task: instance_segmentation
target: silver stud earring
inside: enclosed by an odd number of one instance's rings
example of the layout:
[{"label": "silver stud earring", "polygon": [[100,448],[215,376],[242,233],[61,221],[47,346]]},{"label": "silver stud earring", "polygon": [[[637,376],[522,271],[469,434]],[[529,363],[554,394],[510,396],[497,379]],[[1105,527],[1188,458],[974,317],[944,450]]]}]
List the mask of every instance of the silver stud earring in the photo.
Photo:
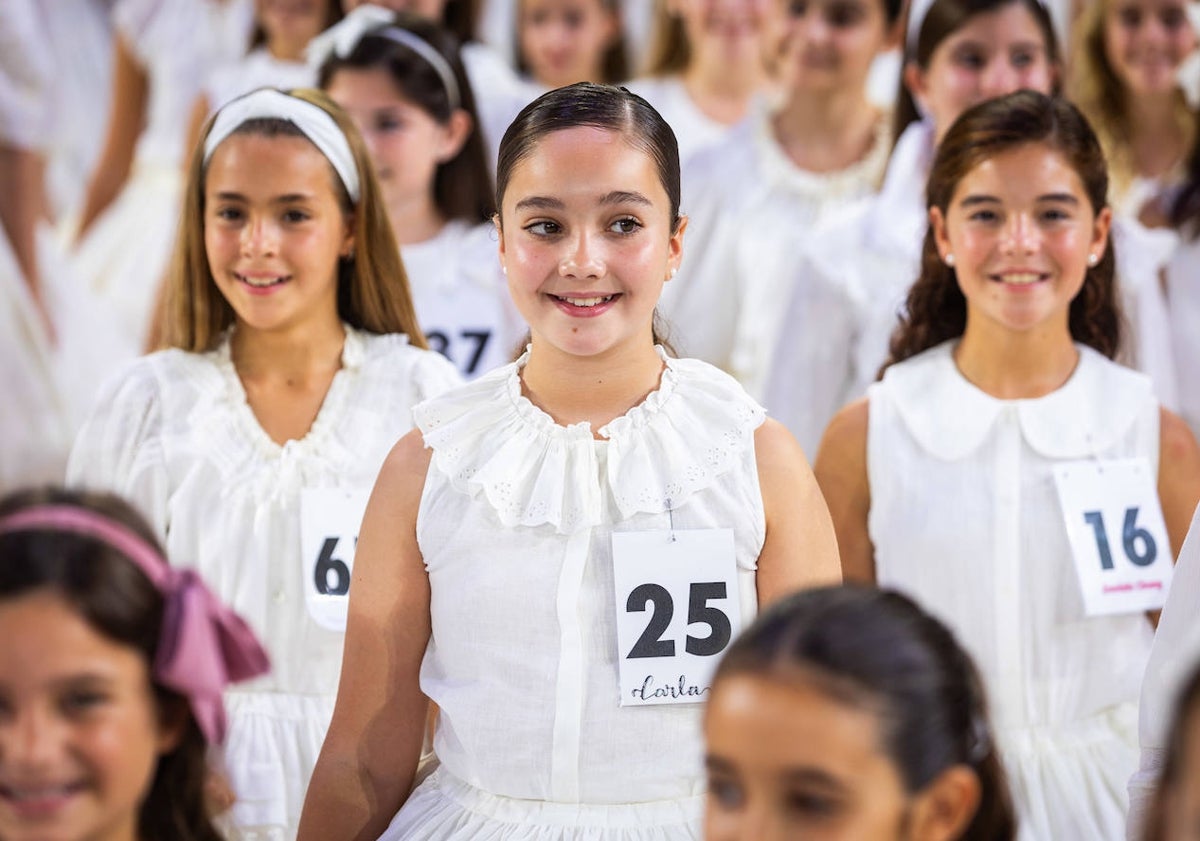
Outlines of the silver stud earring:
[{"label": "silver stud earring", "polygon": [[949,267],[953,267],[955,264],[955,259],[953,253],[947,253],[944,258],[944,263]]}]

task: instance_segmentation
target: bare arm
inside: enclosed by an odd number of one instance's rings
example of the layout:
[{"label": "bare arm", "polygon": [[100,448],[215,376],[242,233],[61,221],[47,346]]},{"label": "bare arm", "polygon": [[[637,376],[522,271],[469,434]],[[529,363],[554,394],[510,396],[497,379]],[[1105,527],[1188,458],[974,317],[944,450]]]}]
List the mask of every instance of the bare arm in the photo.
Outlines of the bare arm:
[{"label": "bare arm", "polygon": [[759,603],[762,607],[798,589],[840,583],[841,575],[837,547],[829,512],[803,452],[793,436],[777,421],[769,419],[755,431],[755,450],[766,520],[766,537],[758,560],[757,589]]},{"label": "bare arm", "polygon": [[874,552],[868,531],[868,516],[870,508],[870,492],[867,464],[868,403],[865,398],[844,407],[831,421],[824,434],[815,463],[815,476],[828,504],[841,554],[842,567],[847,581],[872,584],[876,582]]},{"label": "bare arm", "polygon": [[12,247],[15,258],[27,284],[34,302],[39,307],[48,326],[50,322],[43,297],[36,255],[36,228],[46,209],[43,180],[45,160],[39,151],[0,143],[0,183],[6,186],[0,192],[0,224]]},{"label": "bare arm", "polygon": [[350,596],[343,665],[333,718],[308,789],[298,836],[303,841],[334,839],[377,839],[409,794],[420,754],[428,706],[418,684],[420,664],[431,632],[429,584],[416,538],[416,517],[430,457],[416,429],[398,442],[388,457],[377,480],[366,511],[357,547]]},{"label": "bare arm", "polygon": [[1161,409],[1158,493],[1171,545],[1172,556],[1176,558],[1186,536],[1200,497],[1200,448],[1184,421],[1166,409]]},{"label": "bare arm", "polygon": [[149,91],[148,75],[121,36],[115,39],[115,48],[112,82],[112,101],[105,144],[85,194],[80,217],[78,237],[83,235],[120,192],[131,171],[137,141],[144,127]]}]

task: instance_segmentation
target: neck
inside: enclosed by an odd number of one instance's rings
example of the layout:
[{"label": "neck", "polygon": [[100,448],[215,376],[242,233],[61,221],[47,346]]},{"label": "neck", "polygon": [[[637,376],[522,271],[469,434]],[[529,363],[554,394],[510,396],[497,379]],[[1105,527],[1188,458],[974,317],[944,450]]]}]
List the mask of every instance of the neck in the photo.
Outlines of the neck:
[{"label": "neck", "polygon": [[956,365],[965,378],[986,393],[999,399],[1030,399],[1044,396],[1060,388],[1070,377],[1078,363],[1079,355],[1065,324],[1057,324],[1046,328],[1017,333],[978,318],[973,320],[969,312],[965,331],[954,354]]},{"label": "neck", "polygon": [[803,169],[819,172],[837,171],[853,164],[869,152],[874,140],[879,113],[860,91],[837,90],[829,92],[792,91],[783,106],[773,119],[774,135],[789,157]]},{"label": "neck", "polygon": [[1129,125],[1131,133],[1131,150],[1134,168],[1137,174],[1152,177],[1164,174],[1173,168],[1186,153],[1183,132],[1177,119],[1175,95],[1172,91],[1152,96],[1133,98],[1129,105]]},{"label": "neck", "polygon": [[616,348],[596,356],[580,357],[568,353],[534,337],[528,361],[521,374],[525,395],[562,426],[587,421],[594,431],[627,412],[658,387],[664,365],[650,342],[639,342],[636,347]]},{"label": "neck", "polygon": [[425,194],[418,198],[409,200],[397,199],[388,204],[388,215],[397,244],[401,246],[421,243],[431,239],[441,232],[447,221],[436,206],[431,195]]},{"label": "neck", "polygon": [[736,62],[724,63],[717,57],[697,57],[682,75],[684,87],[700,109],[708,116],[722,123],[731,124],[741,119],[745,114],[752,96],[764,86],[765,74],[756,62]]},{"label": "neck", "polygon": [[231,338],[231,358],[242,379],[284,379],[290,382],[301,382],[339,366],[345,339],[345,329],[335,316],[330,322],[319,325],[306,324],[289,330],[273,331],[257,330],[242,323],[238,324]]},{"label": "neck", "polygon": [[269,54],[274,58],[281,61],[302,62],[304,58],[306,43],[282,39],[267,41],[266,48]]}]

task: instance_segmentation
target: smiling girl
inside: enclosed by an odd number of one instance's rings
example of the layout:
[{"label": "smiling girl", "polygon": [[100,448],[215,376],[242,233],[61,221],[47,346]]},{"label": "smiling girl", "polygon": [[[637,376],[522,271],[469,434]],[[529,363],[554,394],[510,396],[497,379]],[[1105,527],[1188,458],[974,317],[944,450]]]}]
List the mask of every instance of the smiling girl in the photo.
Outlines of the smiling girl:
[{"label": "smiling girl", "polygon": [[[680,260],[686,220],[679,216],[678,151],[669,127],[643,100],[619,88],[582,84],[549,92],[526,108],[505,136],[498,168],[500,256],[514,301],[531,326],[532,342],[520,360],[416,409],[418,429],[400,441],[383,468],[364,522],[338,704],[306,805],[300,838],[472,839],[510,833],[542,839],[698,839],[703,790],[698,705],[708,691],[705,673],[740,621],[788,591],[840,577],[832,532],[812,476],[795,443],[727,376],[697,360],[673,359],[656,343],[653,319],[658,296]],[[410,794],[428,701],[441,711],[433,743],[442,767]],[[646,623],[688,609],[694,637]],[[678,551],[688,558],[675,579],[666,571]]]},{"label": "smiling girl", "polygon": [[229,819],[231,836],[274,839],[294,836],[304,791],[331,713],[342,649],[345,608],[354,544],[366,494],[389,447],[411,427],[410,407],[459,381],[450,363],[427,349],[415,321],[405,276],[366,150],[348,118],[320,92],[262,90],[227,104],[210,122],[191,163],[182,230],[167,295],[167,350],[142,358],[111,383],[76,443],[67,472],[73,482],[115,489],[139,505],[178,563],[198,569],[267,639],[274,664],[273,675],[228,696],[232,727],[225,760],[237,800]]},{"label": "smiling girl", "polygon": [[1166,528],[1159,549],[1120,559],[1125,568],[1179,547],[1200,493],[1200,450],[1180,419],[1159,407],[1148,378],[1109,362],[1118,345],[1120,314],[1115,295],[1103,155],[1086,121],[1072,105],[1031,92],[1021,92],[977,106],[961,116],[940,144],[928,181],[929,228],[924,241],[921,276],[908,296],[907,315],[891,341],[891,363],[880,382],[834,418],[821,445],[815,471],[832,512],[847,577],[901,589],[949,624],[979,664],[994,705],[1001,751],[1012,779],[1024,839],[1119,838],[1124,829],[1124,783],[1136,764],[1136,704],[1153,628],[1137,607],[1110,605],[1106,614],[1085,603],[1091,567],[1071,536],[1103,514],[1073,510],[1056,472],[1086,464],[1092,487],[1108,487],[1105,471],[1136,470],[1144,490],[1131,502],[1131,479],[1113,488],[1125,513],[1125,555],[1140,551],[1129,536],[1160,505]]},{"label": "smiling girl", "polygon": [[220,692],[226,683],[260,676],[268,668],[267,657],[245,624],[214,598],[194,574],[169,568],[146,523],[124,502],[112,496],[50,490],[17,492],[0,500],[0,693],[0,836],[7,841],[61,841],[165,839],[219,841],[206,801],[207,747],[221,745],[226,725]]}]

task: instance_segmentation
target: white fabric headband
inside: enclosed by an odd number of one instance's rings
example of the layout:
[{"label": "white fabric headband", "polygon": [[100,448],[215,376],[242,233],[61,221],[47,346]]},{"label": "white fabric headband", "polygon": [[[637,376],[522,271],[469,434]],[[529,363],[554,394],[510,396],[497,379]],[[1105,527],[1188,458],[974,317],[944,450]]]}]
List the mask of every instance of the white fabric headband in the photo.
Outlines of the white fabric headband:
[{"label": "white fabric headband", "polygon": [[[920,31],[926,17],[935,0],[911,0],[906,33],[906,46],[907,58],[911,60],[915,55]],[[1038,0],[1038,4],[1046,9],[1046,0]]]},{"label": "white fabric headband", "polygon": [[259,118],[273,118],[291,122],[319,149],[330,162],[340,178],[352,201],[357,203],[360,197],[360,184],[356,165],[349,143],[332,116],[316,105],[272,88],[262,88],[232,101],[220,110],[205,141],[203,161],[207,164],[217,146],[246,121]]},{"label": "white fabric headband", "polygon": [[306,52],[308,63],[316,69],[335,54],[339,59],[347,58],[365,36],[371,35],[384,38],[407,47],[424,59],[437,73],[447,93],[451,108],[460,108],[462,100],[456,77],[448,61],[429,43],[414,33],[395,25],[395,17],[391,11],[367,3],[354,9],[339,22],[309,42]]}]

